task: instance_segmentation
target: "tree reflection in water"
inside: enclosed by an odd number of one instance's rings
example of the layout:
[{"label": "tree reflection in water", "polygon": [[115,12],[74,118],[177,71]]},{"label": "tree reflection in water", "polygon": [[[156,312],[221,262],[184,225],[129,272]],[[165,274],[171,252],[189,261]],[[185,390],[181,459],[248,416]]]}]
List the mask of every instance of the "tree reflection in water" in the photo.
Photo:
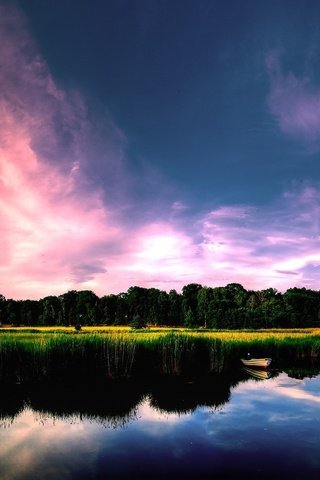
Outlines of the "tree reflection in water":
[{"label": "tree reflection in water", "polygon": [[[255,377],[251,372],[246,372],[244,368],[232,372],[226,372],[201,378],[161,377],[146,381],[128,380],[106,381],[103,385],[93,384],[52,384],[48,383],[37,385],[3,385],[1,389],[2,393],[0,400],[0,418],[2,426],[9,426],[16,416],[20,414],[26,406],[37,412],[39,421],[44,422],[46,418],[67,420],[71,422],[80,421],[84,418],[93,422],[103,423],[113,428],[119,428],[135,420],[139,404],[148,397],[151,406],[160,412],[182,414],[194,412],[198,406],[210,407],[215,410],[220,408],[230,400],[230,390],[239,384]],[[287,373],[298,378],[319,373],[314,371],[292,369]],[[267,377],[278,375],[276,371],[272,371]],[[258,375],[257,381],[264,381]]]}]

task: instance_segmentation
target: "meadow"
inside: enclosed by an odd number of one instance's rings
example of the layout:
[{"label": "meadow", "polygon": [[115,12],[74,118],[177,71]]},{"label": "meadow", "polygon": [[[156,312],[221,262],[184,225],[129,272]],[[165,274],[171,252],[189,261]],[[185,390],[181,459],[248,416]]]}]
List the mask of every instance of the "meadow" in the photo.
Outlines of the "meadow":
[{"label": "meadow", "polygon": [[159,327],[137,330],[127,327],[83,327],[77,332],[74,327],[0,328],[0,381],[15,382],[67,381],[102,380],[119,378],[173,375],[184,377],[190,377],[216,374],[232,369],[241,368],[240,358],[249,352],[254,356],[267,356],[273,358],[272,367],[277,368],[306,364],[319,365],[320,359],[320,329],[287,329],[226,331],[216,330]]}]

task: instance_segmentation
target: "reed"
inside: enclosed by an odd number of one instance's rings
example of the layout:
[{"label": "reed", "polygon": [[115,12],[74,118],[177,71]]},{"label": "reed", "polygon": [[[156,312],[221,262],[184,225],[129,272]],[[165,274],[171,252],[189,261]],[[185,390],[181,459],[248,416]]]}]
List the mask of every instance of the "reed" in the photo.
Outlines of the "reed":
[{"label": "reed", "polygon": [[10,378],[14,379],[18,382],[22,381],[41,380],[47,378],[57,379],[71,377],[70,379],[97,376],[104,378],[113,377],[130,376],[135,353],[136,343],[127,341],[120,335],[110,336],[112,335],[101,336],[94,334],[84,336],[75,334],[71,335],[57,334],[52,335],[31,334],[14,336],[9,334],[0,336],[0,376],[2,380]]},{"label": "reed", "polygon": [[316,364],[320,361],[320,330],[238,332],[198,331],[165,329],[149,330],[120,329],[103,329],[99,331],[91,329],[78,332],[67,330],[38,329],[34,331],[18,329],[18,333],[10,331],[2,331],[0,335],[0,380],[18,382],[41,381],[46,379],[76,381],[150,375],[169,375],[192,376],[220,373],[232,368],[238,368],[240,358],[250,351],[253,356],[269,356],[273,358],[273,366],[282,367],[305,362]]}]

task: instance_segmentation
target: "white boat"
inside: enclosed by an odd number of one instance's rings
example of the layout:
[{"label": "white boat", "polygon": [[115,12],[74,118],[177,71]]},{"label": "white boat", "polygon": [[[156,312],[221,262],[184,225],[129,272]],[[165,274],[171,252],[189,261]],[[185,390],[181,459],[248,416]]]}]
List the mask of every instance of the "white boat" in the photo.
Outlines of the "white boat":
[{"label": "white boat", "polygon": [[246,366],[251,367],[262,367],[266,368],[267,367],[271,364],[272,359],[270,358],[255,358],[245,359],[241,358],[241,362]]}]

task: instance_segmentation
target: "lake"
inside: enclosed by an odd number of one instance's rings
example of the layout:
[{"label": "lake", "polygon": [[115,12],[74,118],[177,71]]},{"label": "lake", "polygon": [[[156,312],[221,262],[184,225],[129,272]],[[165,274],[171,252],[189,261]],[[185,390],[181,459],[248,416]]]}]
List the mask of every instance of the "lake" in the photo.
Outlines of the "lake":
[{"label": "lake", "polygon": [[243,371],[232,376],[224,374],[208,379],[183,381],[178,379],[155,380],[148,384],[133,382],[112,382],[103,387],[89,386],[80,388],[72,385],[57,388],[49,385],[38,388],[19,385],[1,387],[0,414],[0,476],[2,480],[137,478],[159,478],[268,479],[283,476],[293,479],[320,479],[320,374],[294,370],[285,372],[274,372],[270,378],[264,380],[258,379]]}]

